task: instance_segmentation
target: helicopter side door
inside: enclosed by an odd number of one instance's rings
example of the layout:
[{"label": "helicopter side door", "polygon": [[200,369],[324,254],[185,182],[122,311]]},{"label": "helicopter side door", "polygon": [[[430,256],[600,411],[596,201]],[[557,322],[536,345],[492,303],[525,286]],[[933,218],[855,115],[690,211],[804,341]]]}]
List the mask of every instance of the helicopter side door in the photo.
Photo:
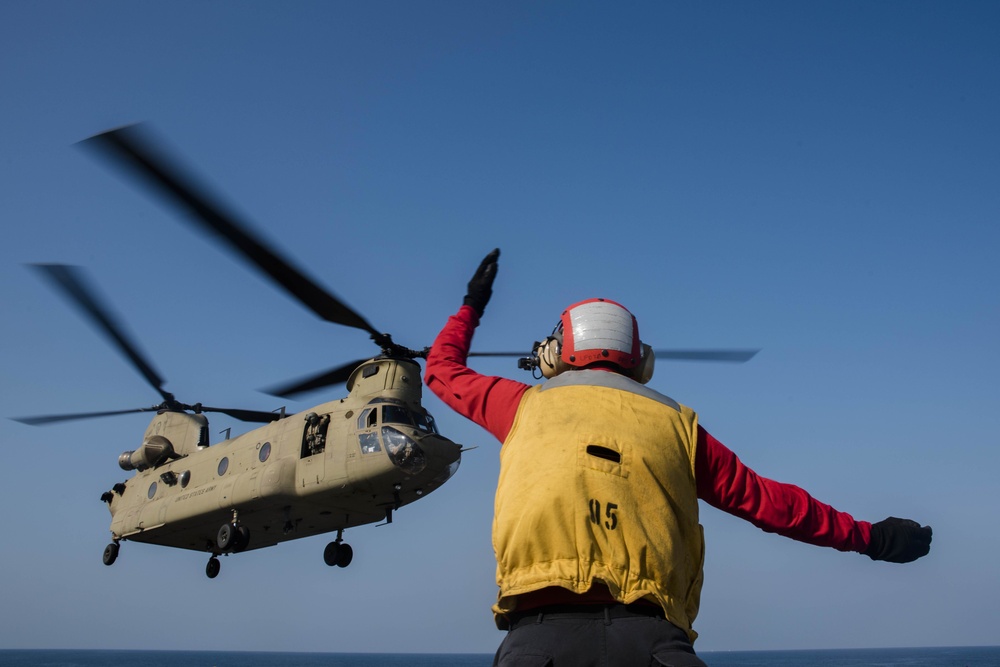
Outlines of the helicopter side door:
[{"label": "helicopter side door", "polygon": [[326,452],[328,445],[327,439],[329,434],[330,414],[319,415],[311,412],[306,416],[303,430],[298,471],[298,480],[301,487],[305,488],[321,484],[325,477]]}]

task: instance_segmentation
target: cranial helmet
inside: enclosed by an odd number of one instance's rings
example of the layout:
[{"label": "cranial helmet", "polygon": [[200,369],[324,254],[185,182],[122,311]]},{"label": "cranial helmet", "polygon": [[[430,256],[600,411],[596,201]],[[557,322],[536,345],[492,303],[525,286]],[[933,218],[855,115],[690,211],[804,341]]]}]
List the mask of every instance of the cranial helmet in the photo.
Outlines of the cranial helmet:
[{"label": "cranial helmet", "polygon": [[545,378],[551,378],[567,370],[578,369],[594,365],[607,366],[642,383],[647,383],[652,376],[654,356],[651,348],[641,343],[635,317],[622,304],[606,299],[590,299],[569,306],[562,314],[551,335],[544,341],[537,344],[534,351],[538,361],[538,367]]}]

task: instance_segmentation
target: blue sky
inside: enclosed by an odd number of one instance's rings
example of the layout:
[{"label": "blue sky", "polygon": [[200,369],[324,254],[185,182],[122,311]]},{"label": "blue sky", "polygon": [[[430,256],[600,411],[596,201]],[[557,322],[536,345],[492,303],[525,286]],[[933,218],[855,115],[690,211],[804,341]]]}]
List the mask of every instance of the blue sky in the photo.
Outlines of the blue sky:
[{"label": "blue sky", "polygon": [[[475,342],[477,350],[529,348],[570,302],[601,295],[628,305],[653,347],[760,347],[762,352],[746,365],[660,363],[651,385],[697,410],[703,425],[762,475],[801,486],[859,520],[910,517],[935,527],[932,553],[904,567],[792,542],[703,507],[708,552],[699,650],[1000,644],[998,435],[1000,187],[999,7],[988,2],[659,2],[87,3],[14,1],[0,4],[0,187],[2,317],[0,403],[8,417],[153,405],[159,398],[25,263],[56,262],[84,265],[180,400],[269,410],[283,403],[257,389],[375,352],[364,333],[323,323],[74,144],[123,123],[146,122],[264,236],[372,322],[412,348],[427,345],[459,303],[472,270],[491,247],[504,251],[493,298]],[[204,578],[204,554],[127,543],[113,568],[100,564],[110,519],[99,495],[122,477],[116,456],[137,446],[149,417],[137,415],[42,427],[0,420],[4,459],[0,503],[0,646],[491,653],[501,638],[488,613],[496,592],[489,529],[499,444],[426,393],[424,401],[448,436],[474,449],[444,488],[397,513],[393,525],[350,530],[356,561],[345,571],[322,564],[323,536],[227,558],[218,580]],[[527,379],[509,359],[477,362],[483,372]],[[287,404],[295,412],[345,393],[336,387]],[[212,418],[213,440],[248,427],[219,415]]]}]

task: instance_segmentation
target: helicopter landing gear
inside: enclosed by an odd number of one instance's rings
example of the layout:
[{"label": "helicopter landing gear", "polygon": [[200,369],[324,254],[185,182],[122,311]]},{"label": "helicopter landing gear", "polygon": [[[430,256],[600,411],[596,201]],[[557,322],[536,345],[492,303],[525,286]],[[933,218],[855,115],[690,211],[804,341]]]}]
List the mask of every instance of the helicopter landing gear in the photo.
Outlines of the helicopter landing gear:
[{"label": "helicopter landing gear", "polygon": [[323,554],[324,562],[329,566],[347,567],[351,562],[353,558],[353,549],[349,544],[343,543],[342,538],[343,530],[339,530],[336,541],[329,543],[326,547]]},{"label": "helicopter landing gear", "polygon": [[231,521],[222,525],[217,533],[214,545],[209,545],[212,554],[206,566],[206,575],[212,580],[220,573],[221,565],[218,556],[222,554],[238,553],[246,549],[249,543],[250,537],[249,529],[239,522],[238,513],[235,509]]},{"label": "helicopter landing gear", "polygon": [[107,566],[112,565],[116,560],[118,556],[120,547],[119,543],[116,541],[106,546],[103,555],[103,563]]},{"label": "helicopter landing gear", "polygon": [[239,524],[236,528],[237,532],[237,536],[236,545],[234,549],[235,553],[241,552],[246,549],[249,543],[250,536],[249,529],[245,526]]},{"label": "helicopter landing gear", "polygon": [[221,526],[217,535],[216,545],[221,552],[229,552],[238,553],[244,550],[249,545],[250,534],[248,528],[237,523],[228,523]]},{"label": "helicopter landing gear", "polygon": [[232,521],[221,526],[218,532],[216,540],[216,545],[221,552],[229,552],[238,553],[244,550],[248,546],[250,537],[249,529],[242,525],[238,519],[238,513],[234,509]]},{"label": "helicopter landing gear", "polygon": [[323,557],[325,563],[329,566],[347,567],[351,562],[353,558],[353,548],[348,544],[344,543],[330,542],[325,549]]}]

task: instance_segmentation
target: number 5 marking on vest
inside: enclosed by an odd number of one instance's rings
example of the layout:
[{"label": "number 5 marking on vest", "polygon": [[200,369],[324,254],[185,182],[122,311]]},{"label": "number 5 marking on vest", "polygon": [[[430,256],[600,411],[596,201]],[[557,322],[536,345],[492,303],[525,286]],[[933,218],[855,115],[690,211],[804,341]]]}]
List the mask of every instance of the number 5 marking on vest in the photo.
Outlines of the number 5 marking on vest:
[{"label": "number 5 marking on vest", "polygon": [[[605,507],[605,517],[604,526],[609,530],[616,530],[618,522],[616,511],[619,507],[614,503],[607,503]],[[593,523],[597,525],[601,525],[601,501],[592,498],[589,502],[590,518]]]}]

